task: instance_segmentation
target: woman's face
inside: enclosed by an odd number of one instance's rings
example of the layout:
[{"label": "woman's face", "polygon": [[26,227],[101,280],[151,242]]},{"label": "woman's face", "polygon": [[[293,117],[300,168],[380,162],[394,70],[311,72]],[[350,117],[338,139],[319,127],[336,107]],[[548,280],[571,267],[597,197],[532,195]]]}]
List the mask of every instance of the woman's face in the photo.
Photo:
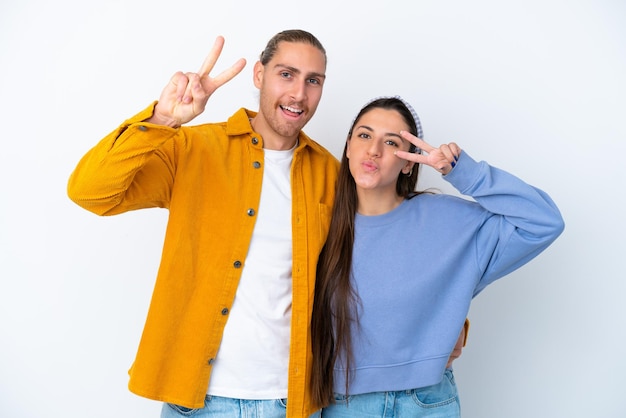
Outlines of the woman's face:
[{"label": "woman's face", "polygon": [[408,151],[411,144],[400,136],[400,130],[408,131],[409,127],[398,111],[379,108],[374,108],[361,116],[353,128],[351,136],[348,140],[346,154],[349,161],[350,171],[355,180],[357,189],[365,189],[381,191],[391,191],[395,194],[396,181],[400,172],[409,173],[412,167],[413,163],[399,158],[393,153],[397,150]]}]

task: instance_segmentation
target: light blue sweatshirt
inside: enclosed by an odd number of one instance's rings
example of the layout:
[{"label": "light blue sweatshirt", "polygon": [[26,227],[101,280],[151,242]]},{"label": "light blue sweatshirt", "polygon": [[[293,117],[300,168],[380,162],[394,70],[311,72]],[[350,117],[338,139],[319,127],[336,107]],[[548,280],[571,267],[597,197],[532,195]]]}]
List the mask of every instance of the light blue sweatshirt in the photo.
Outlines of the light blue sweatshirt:
[{"label": "light blue sweatshirt", "polygon": [[[506,172],[482,162],[476,162],[463,151],[455,168],[443,178],[463,194],[472,197],[474,201],[443,194],[421,194],[404,202],[392,211],[378,216],[356,216],[353,264],[353,284],[359,297],[359,326],[353,326],[354,368],[349,388],[350,394],[411,389],[432,385],[441,381],[448,360],[468,313],[471,300],[489,284],[524,265],[548,247],[564,230],[564,222],[557,207],[548,195]],[[339,359],[335,369],[335,392],[345,394],[345,372]]]}]

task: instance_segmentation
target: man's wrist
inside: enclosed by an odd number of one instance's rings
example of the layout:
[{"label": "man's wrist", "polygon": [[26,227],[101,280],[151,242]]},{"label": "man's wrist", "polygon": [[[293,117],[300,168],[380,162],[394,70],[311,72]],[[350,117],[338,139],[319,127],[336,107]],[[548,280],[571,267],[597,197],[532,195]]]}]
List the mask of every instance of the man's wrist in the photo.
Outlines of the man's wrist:
[{"label": "man's wrist", "polygon": [[167,118],[163,118],[156,115],[153,115],[153,116],[145,120],[143,122],[159,125],[170,127],[176,129],[180,127],[180,124],[176,121],[172,119]]},{"label": "man's wrist", "polygon": [[143,122],[175,128],[176,129],[180,127],[181,125],[178,120],[164,116],[158,112],[158,101],[154,108],[152,116],[144,120]]}]

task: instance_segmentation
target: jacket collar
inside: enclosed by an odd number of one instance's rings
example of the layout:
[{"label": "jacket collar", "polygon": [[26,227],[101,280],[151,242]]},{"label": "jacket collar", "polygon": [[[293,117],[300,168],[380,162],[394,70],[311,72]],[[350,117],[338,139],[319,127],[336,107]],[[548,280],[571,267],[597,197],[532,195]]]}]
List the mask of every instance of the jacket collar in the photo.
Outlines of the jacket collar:
[{"label": "jacket collar", "polygon": [[[249,134],[251,135],[254,131],[249,120],[255,117],[259,113],[245,108],[241,108],[233,114],[227,121],[226,132],[229,137]],[[297,150],[307,147],[319,152],[322,151],[322,147],[314,141],[302,131],[299,132],[299,143]]]}]

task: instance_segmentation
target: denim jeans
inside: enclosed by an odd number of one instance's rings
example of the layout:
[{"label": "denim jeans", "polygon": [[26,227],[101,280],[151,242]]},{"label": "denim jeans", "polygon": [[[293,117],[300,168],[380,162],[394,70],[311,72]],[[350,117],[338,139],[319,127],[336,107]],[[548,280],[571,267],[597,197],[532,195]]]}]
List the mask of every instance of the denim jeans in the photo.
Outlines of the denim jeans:
[{"label": "denim jeans", "polygon": [[[205,399],[205,404],[203,408],[197,409],[191,409],[176,405],[165,403],[162,409],[161,418],[182,418],[186,417],[205,418],[285,418],[287,399],[265,400],[250,400],[227,398],[207,395]],[[310,416],[313,417],[319,417],[319,412]]]},{"label": "denim jeans", "polygon": [[437,384],[423,388],[390,392],[377,392],[358,395],[335,395],[335,403],[322,410],[322,418],[421,418],[425,417],[432,418],[460,418],[460,406],[457,389],[452,371],[448,369],[445,373],[443,380]]}]

